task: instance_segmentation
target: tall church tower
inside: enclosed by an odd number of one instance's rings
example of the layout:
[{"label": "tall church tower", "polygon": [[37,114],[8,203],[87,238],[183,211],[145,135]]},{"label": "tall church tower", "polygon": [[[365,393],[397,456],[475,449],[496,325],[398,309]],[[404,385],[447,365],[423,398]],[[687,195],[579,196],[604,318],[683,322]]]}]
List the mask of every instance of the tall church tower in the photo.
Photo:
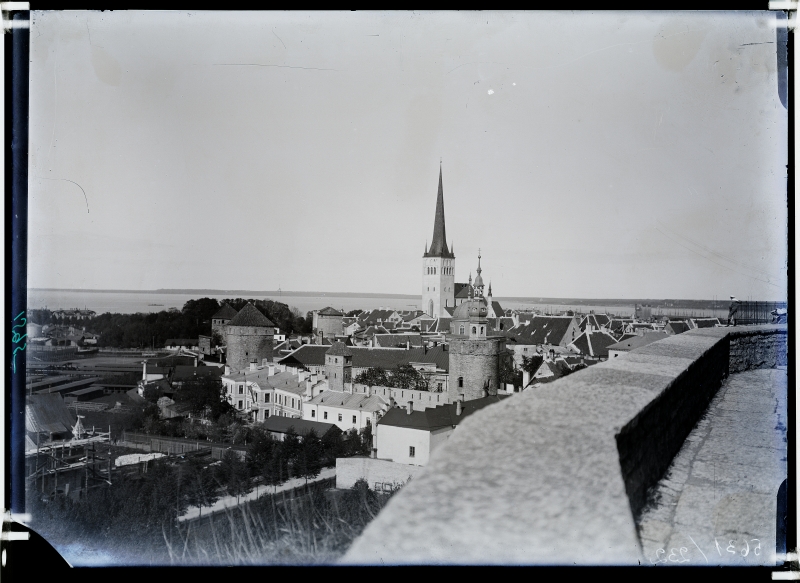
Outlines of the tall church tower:
[{"label": "tall church tower", "polygon": [[455,306],[454,289],[455,256],[451,246],[449,250],[446,241],[442,178],[442,170],[440,164],[440,170],[433,236],[430,247],[426,247],[423,257],[422,284],[422,300],[421,309],[427,314],[433,317],[448,317],[451,315],[443,308]]}]

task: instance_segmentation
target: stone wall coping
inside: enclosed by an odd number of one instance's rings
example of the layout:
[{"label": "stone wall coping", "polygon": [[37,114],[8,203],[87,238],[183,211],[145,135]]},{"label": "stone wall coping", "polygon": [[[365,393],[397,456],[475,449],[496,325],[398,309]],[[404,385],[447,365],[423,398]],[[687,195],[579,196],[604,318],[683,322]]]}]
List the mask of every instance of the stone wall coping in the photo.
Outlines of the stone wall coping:
[{"label": "stone wall coping", "polygon": [[673,384],[698,370],[698,361],[707,354],[719,354],[719,343],[730,338],[787,333],[785,324],[695,329],[663,339],[486,408],[465,419],[451,437],[434,452],[429,463],[389,503],[352,546],[341,562],[348,564],[550,564],[635,565],[643,559],[626,485],[621,469],[617,437],[621,429],[637,419]]}]

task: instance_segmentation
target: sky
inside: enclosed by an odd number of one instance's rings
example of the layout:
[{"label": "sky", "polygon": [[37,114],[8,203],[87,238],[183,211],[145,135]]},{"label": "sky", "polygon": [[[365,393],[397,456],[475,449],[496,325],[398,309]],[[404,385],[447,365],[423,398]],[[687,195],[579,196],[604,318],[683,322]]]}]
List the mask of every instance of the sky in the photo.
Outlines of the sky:
[{"label": "sky", "polygon": [[29,287],[119,289],[189,288],[420,294],[424,246],[431,239],[441,159],[447,238],[456,254],[456,281],[466,281],[481,251],[483,276],[497,297],[521,297],[786,299],[787,278],[787,111],[779,99],[774,16],[768,13],[266,12],[106,12],[32,12],[30,82]]}]

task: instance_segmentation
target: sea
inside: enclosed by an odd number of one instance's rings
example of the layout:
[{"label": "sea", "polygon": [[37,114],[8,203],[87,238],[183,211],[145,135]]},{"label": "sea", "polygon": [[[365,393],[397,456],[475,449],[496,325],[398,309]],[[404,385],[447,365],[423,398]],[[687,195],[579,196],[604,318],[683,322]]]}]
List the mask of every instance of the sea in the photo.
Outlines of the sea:
[{"label": "sea", "polygon": [[[311,293],[300,295],[296,291],[289,294],[276,294],[264,295],[241,293],[183,293],[156,291],[151,292],[35,289],[28,289],[27,297],[28,309],[89,309],[98,313],[146,313],[163,311],[172,308],[181,309],[187,301],[207,297],[219,300],[238,298],[271,300],[287,304],[291,308],[295,308],[303,314],[330,306],[345,312],[357,309],[366,310],[381,308],[400,310],[420,309],[421,296],[399,295],[364,296]],[[585,313],[593,309],[595,313],[606,313],[621,317],[632,317],[635,303],[624,300],[609,300],[597,305],[576,304],[565,301],[551,300],[547,303],[529,299],[494,297],[504,309],[534,309],[551,314],[559,314],[567,310]],[[653,308],[653,315],[727,318],[727,307],[715,308]]]}]

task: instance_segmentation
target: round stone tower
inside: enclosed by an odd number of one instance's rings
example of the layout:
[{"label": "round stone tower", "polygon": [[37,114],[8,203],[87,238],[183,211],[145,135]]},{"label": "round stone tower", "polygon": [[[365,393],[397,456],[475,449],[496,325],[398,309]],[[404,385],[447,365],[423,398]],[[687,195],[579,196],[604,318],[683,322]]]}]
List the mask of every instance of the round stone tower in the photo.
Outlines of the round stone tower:
[{"label": "round stone tower", "polygon": [[232,369],[239,371],[246,370],[253,363],[260,366],[264,359],[271,360],[275,325],[250,302],[229,321],[226,327],[227,350],[226,363]]},{"label": "round stone tower", "polygon": [[465,401],[497,394],[500,384],[500,356],[504,349],[505,336],[492,336],[492,329],[488,321],[488,304],[483,295],[483,282],[481,274],[479,255],[478,275],[470,291],[470,298],[455,309],[451,324],[452,334],[449,351],[449,371],[448,394],[451,402],[456,401],[463,394]]}]

